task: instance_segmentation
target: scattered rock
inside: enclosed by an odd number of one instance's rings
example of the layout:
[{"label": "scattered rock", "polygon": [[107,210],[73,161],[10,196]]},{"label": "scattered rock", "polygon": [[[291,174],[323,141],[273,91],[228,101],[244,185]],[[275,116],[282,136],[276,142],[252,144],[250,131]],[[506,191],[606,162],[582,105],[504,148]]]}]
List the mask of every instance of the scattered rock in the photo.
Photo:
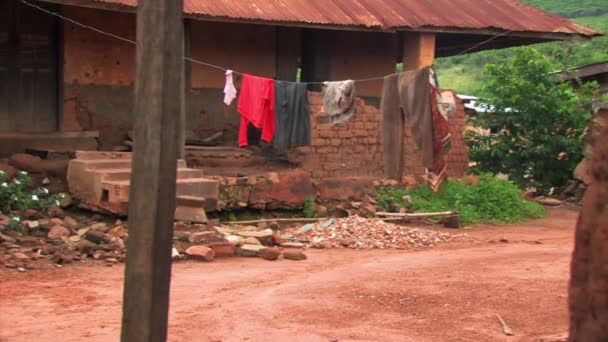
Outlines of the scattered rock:
[{"label": "scattered rock", "polygon": [[283,242],[282,238],[281,237],[278,233],[274,233],[272,237],[272,246],[278,246],[282,244]]},{"label": "scattered rock", "polygon": [[121,253],[125,251],[125,245],[124,241],[120,238],[116,237],[111,237],[110,241],[109,242],[110,247],[114,250]]},{"label": "scattered rock", "polygon": [[261,243],[257,238],[253,237],[248,237],[243,240],[243,245],[261,245]]},{"label": "scattered rock", "polygon": [[47,235],[48,238],[52,240],[67,238],[71,235],[70,230],[62,226],[53,226],[55,227],[51,228]]},{"label": "scattered rock", "polygon": [[173,260],[180,259],[182,257],[178,250],[174,247],[172,247],[172,258]]},{"label": "scattered rock", "polygon": [[48,216],[51,217],[64,218],[65,216],[64,210],[59,207],[54,206],[48,208],[47,211]]},{"label": "scattered rock", "polygon": [[73,242],[77,242],[81,240],[81,237],[77,235],[73,235],[75,236],[70,236],[68,239],[68,241]]},{"label": "scattered rock", "polygon": [[85,238],[90,241],[94,243],[100,244],[101,243],[106,243],[110,241],[111,237],[100,231],[90,230],[85,234]]},{"label": "scattered rock", "polygon": [[16,259],[23,260],[29,260],[30,258],[30,257],[23,253],[20,252],[16,252],[12,254]]},{"label": "scattered rock", "polygon": [[213,243],[208,246],[214,251],[216,257],[233,257],[235,254],[235,246],[234,244],[230,242],[225,242],[227,243]]},{"label": "scattered rock", "polygon": [[86,234],[89,230],[90,232],[90,228],[82,228],[78,230],[77,233],[78,236],[82,236]]},{"label": "scattered rock", "polygon": [[364,217],[374,217],[376,212],[376,208],[374,205],[370,204],[360,207],[362,208],[359,211],[360,215]]},{"label": "scattered rock", "polygon": [[310,244],[311,249],[312,248],[323,249],[328,248],[328,246],[324,239],[321,237],[317,237],[313,238]]},{"label": "scattered rock", "polygon": [[297,261],[305,260],[308,258],[307,257],[303,252],[299,251],[287,251],[283,253],[284,260],[285,259]]},{"label": "scattered rock", "polygon": [[261,231],[245,231],[237,232],[236,234],[243,237],[248,238],[252,237],[257,239],[261,243],[266,246],[273,246],[274,244],[274,237],[273,239],[274,232],[270,229],[265,229]]},{"label": "scattered rock", "polygon": [[7,242],[14,243],[15,241],[15,239],[7,235],[0,233],[0,243],[3,242]]},{"label": "scattered rock", "polygon": [[68,193],[62,193],[61,192],[59,201],[60,203],[60,207],[65,209],[66,208],[70,207],[72,203],[72,198],[70,194]]},{"label": "scattered rock", "polygon": [[29,220],[36,220],[45,218],[45,216],[43,214],[36,210],[32,209],[28,209],[23,213],[22,217]]},{"label": "scattered rock", "polygon": [[298,229],[299,232],[304,233],[308,232],[309,231],[313,228],[313,224],[309,223],[310,224],[306,224]]},{"label": "scattered rock", "polygon": [[260,255],[261,254],[261,250],[266,248],[268,248],[261,245],[245,244],[238,249],[238,253],[240,256],[247,257],[256,257]]},{"label": "scattered rock", "polygon": [[270,222],[270,226],[269,224],[270,229],[275,230],[280,230],[280,225],[277,221],[274,221]]},{"label": "scattered rock", "polygon": [[278,248],[274,247],[268,247],[261,250],[261,257],[267,260],[273,261],[278,259],[281,254],[281,252]]},{"label": "scattered rock", "polygon": [[303,243],[293,242],[285,242],[281,244],[281,247],[286,248],[292,249],[295,248],[301,249],[304,248],[304,244]]},{"label": "scattered rock", "polygon": [[189,241],[194,244],[205,244],[210,243],[216,240],[217,240],[217,233],[213,231],[206,231],[202,232],[196,232],[192,233],[189,237]]},{"label": "scattered rock", "polygon": [[[238,247],[244,244],[246,239],[245,239],[242,237],[234,235],[228,235],[224,237],[229,242],[233,244],[233,245]],[[255,240],[259,245],[259,242],[256,238]]]},{"label": "scattered rock", "polygon": [[213,250],[211,248],[204,246],[196,245],[198,246],[193,246],[187,249],[185,253],[189,256],[193,258],[203,260],[208,262],[213,261],[215,254]]},{"label": "scattered rock", "polygon": [[67,227],[73,229],[78,229],[79,225],[77,221],[73,218],[69,216],[66,216],[64,219],[64,223],[66,226]]},{"label": "scattered rock", "polygon": [[562,201],[561,201],[557,199],[545,197],[539,197],[535,199],[537,203],[538,203],[545,206],[558,206],[562,205]]},{"label": "scattered rock", "polygon": [[119,261],[115,258],[111,257],[112,258],[107,258],[104,260],[108,263],[109,263],[113,264],[118,262]]},{"label": "scattered rock", "polygon": [[106,233],[112,228],[103,223],[104,222],[101,222],[91,225],[91,230],[101,232]]},{"label": "scattered rock", "polygon": [[174,238],[178,240],[178,241],[187,242],[189,241],[189,238],[191,234],[191,232],[187,231],[174,231]]},{"label": "scattered rock", "polygon": [[107,233],[107,234],[113,237],[122,239],[127,236],[127,232],[124,226],[120,225],[110,229]]},{"label": "scattered rock", "polygon": [[39,221],[31,220],[25,220],[21,223],[23,224],[24,232],[27,234],[32,231],[37,229],[41,228]]},{"label": "scattered rock", "polygon": [[58,225],[64,225],[64,223],[62,219],[58,218],[51,218],[50,221],[53,225],[53,226]]},{"label": "scattered rock", "polygon": [[76,243],[75,248],[80,252],[83,254],[87,254],[87,255],[91,256],[95,253],[97,246],[91,242],[87,240],[81,240]]},{"label": "scattered rock", "polygon": [[56,225],[56,224],[51,221],[52,220],[46,219],[39,219],[38,222],[41,228],[44,229],[49,229]]},{"label": "scattered rock", "polygon": [[51,261],[57,264],[68,264],[73,262],[75,257],[73,253],[73,252],[65,250],[59,250],[52,256]]}]

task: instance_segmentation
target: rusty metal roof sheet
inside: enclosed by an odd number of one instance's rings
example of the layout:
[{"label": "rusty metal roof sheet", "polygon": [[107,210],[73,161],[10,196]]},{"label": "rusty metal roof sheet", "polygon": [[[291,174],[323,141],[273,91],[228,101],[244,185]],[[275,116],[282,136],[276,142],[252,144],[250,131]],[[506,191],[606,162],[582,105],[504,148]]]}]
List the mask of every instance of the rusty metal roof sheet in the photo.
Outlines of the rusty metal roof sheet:
[{"label": "rusty metal roof sheet", "polygon": [[[406,29],[418,30],[497,31],[531,32],[589,36],[599,35],[599,32],[575,23],[569,20],[522,3],[516,0],[289,0],[184,0],[184,12],[192,16],[243,21],[300,24],[310,24],[326,26],[342,26],[389,30]],[[102,2],[119,5],[136,6],[138,0],[83,0],[89,2]]]}]

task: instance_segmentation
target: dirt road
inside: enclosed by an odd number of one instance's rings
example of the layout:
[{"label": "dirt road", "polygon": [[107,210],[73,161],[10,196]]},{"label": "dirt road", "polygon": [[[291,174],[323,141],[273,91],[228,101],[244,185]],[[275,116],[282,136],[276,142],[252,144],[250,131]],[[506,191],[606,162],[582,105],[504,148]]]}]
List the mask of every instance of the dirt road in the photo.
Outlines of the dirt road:
[{"label": "dirt road", "polygon": [[[169,341],[503,341],[533,341],[544,335],[565,332],[567,328],[567,287],[576,213],[565,210],[553,210],[549,218],[517,226],[479,227],[467,232],[474,240],[421,251],[354,251],[350,250],[308,251],[309,260],[298,262],[285,260],[274,262],[257,259],[232,258],[209,263],[184,262],[173,264]],[[0,269],[0,341],[119,341],[123,268],[84,264],[22,273]],[[513,337],[505,336],[495,316],[496,312],[503,317],[515,333]],[[509,242],[488,242],[504,238]]]}]

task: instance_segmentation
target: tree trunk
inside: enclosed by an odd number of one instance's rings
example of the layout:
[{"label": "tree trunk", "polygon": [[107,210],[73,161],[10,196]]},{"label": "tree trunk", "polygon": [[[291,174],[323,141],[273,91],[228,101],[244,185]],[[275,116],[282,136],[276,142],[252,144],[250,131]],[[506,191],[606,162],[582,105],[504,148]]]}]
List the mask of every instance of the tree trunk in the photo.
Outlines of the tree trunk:
[{"label": "tree trunk", "polygon": [[592,180],[585,195],[583,207],[577,225],[575,247],[571,269],[570,298],[570,341],[608,341],[608,109],[602,109],[596,114],[595,123],[593,159],[591,168]]}]

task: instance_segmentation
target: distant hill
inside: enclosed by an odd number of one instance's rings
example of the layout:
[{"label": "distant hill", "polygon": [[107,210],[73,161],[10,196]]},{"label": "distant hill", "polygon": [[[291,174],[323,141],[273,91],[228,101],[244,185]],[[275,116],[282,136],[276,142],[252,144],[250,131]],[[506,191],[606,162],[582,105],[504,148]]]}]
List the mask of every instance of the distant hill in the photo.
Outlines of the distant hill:
[{"label": "distant hill", "polygon": [[[453,89],[460,93],[474,95],[478,94],[482,84],[482,70],[484,65],[499,63],[513,55],[513,48],[480,52],[456,57],[440,58],[435,63],[441,87]],[[525,2],[542,9],[567,17],[576,22],[608,34],[608,0],[525,0]],[[601,37],[585,42],[559,42],[539,44],[533,46],[554,61],[561,61],[569,67],[579,66],[608,60],[608,37]]]}]

